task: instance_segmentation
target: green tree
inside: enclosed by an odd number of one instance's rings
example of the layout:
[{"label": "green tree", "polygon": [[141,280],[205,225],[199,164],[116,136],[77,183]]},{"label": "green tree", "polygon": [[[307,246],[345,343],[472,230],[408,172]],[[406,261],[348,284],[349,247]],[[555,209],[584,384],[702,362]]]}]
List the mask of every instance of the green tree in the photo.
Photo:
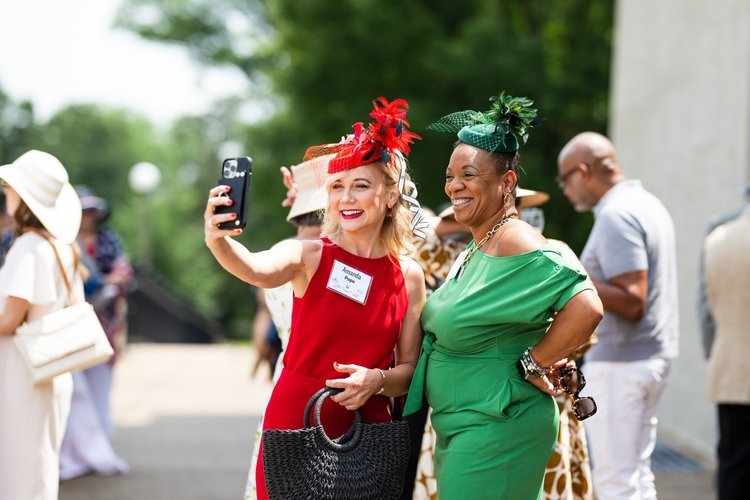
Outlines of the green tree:
[{"label": "green tree", "polygon": [[[249,320],[254,310],[250,287],[237,282],[218,266],[203,243],[203,226],[202,217],[208,188],[218,180],[218,148],[231,133],[222,116],[186,117],[178,121],[167,131],[159,131],[144,118],[124,110],[103,108],[93,105],[76,105],[65,108],[54,115],[47,124],[41,125],[36,147],[53,153],[66,165],[73,183],[89,185],[97,194],[108,200],[112,209],[112,217],[108,222],[120,235],[127,251],[138,265],[143,266],[138,254],[139,238],[143,237],[144,216],[149,218],[152,253],[152,267],[149,272],[172,293],[211,318],[222,320],[231,336],[247,336]],[[147,200],[133,193],[127,180],[132,165],[140,161],[148,161],[157,165],[163,177],[158,188]]]},{"label": "green tree", "polygon": [[425,138],[413,148],[411,160],[423,203],[434,207],[444,202],[443,177],[453,138],[424,131],[425,126],[440,116],[459,109],[488,109],[488,98],[503,89],[514,95],[527,95],[536,101],[547,123],[535,130],[522,153],[526,174],[522,179],[523,185],[554,193],[547,207],[548,235],[565,239],[578,250],[586,236],[590,218],[577,216],[553,186],[558,148],[580,130],[606,131],[613,8],[614,1],[470,0],[461,3],[447,0],[388,2],[373,0],[341,0],[337,2],[282,0],[227,0],[221,1],[131,0],[121,14],[120,23],[148,38],[184,45],[202,60],[217,64],[231,64],[243,70],[263,97],[273,96],[277,112],[248,128],[246,143],[258,158],[275,165],[297,162],[307,145],[333,141],[349,131],[350,123],[367,119],[368,101],[379,95],[408,98],[412,108],[410,118],[414,130]]},{"label": "green tree", "polygon": [[[127,179],[130,167],[137,162],[148,159],[153,162],[159,155],[159,135],[152,125],[143,117],[124,110],[103,108],[93,104],[69,106],[57,112],[43,127],[43,133],[38,140],[40,148],[58,157],[66,167],[73,183],[89,185],[114,206],[131,204],[132,196]],[[118,217],[118,212],[113,212],[113,216]]]},{"label": "green tree", "polygon": [[34,120],[33,104],[26,101],[19,103],[14,102],[0,87],[0,164],[5,164],[14,160],[24,152],[33,147],[35,137],[38,132]]},{"label": "green tree", "polygon": [[[154,231],[163,241],[155,249],[154,264],[180,290],[191,298],[205,314],[220,320],[225,325],[230,336],[248,338],[256,305],[251,287],[226,273],[213,258],[203,242],[203,215],[209,189],[217,184],[220,176],[221,155],[242,155],[242,150],[223,151],[230,140],[242,143],[243,130],[237,117],[238,107],[232,101],[219,104],[213,112],[203,116],[187,117],[178,120],[171,128],[166,142],[170,155],[165,165],[164,186],[159,198]],[[284,221],[284,212],[279,202],[283,193],[278,172],[263,166],[256,168],[252,180],[250,203],[251,218],[245,232],[239,239],[250,248],[257,249],[265,248],[291,234],[293,229]],[[257,162],[269,166],[270,162]]]},{"label": "green tree", "polygon": [[[144,215],[150,218],[153,260],[150,274],[172,293],[207,316],[222,321],[229,336],[248,337],[255,304],[251,287],[231,277],[216,263],[203,243],[203,214],[207,192],[219,179],[220,147],[229,139],[241,140],[244,132],[237,117],[238,103],[232,100],[218,104],[214,111],[203,116],[181,118],[166,131],[157,129],[143,117],[125,110],[106,108],[90,104],[69,106],[59,111],[46,123],[35,123],[32,105],[28,102],[16,103],[0,90],[0,162],[11,162],[25,151],[33,148],[51,152],[63,162],[74,185],[87,185],[111,204],[112,216],[106,223],[118,232],[128,253],[138,266],[143,266],[138,254],[139,240],[143,235]],[[284,221],[278,201],[282,194],[277,172],[260,183],[253,209],[265,219],[252,222],[250,232],[260,236],[244,242],[250,246],[266,246],[288,235],[291,230]],[[157,191],[147,200],[135,195],[129,186],[128,175],[132,166],[139,161],[148,161],[158,165],[163,179]],[[150,210],[143,211],[145,202],[151,204]]]}]

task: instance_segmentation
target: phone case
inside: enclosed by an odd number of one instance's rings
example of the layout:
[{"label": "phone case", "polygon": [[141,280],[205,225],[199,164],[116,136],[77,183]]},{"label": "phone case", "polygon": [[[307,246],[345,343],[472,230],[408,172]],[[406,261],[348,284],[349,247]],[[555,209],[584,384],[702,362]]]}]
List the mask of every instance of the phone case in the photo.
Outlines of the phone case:
[{"label": "phone case", "polygon": [[247,223],[247,211],[249,200],[249,191],[252,172],[252,159],[248,157],[228,158],[222,162],[222,175],[218,185],[228,185],[231,189],[226,195],[234,202],[228,206],[224,205],[218,206],[215,211],[217,214],[232,213],[236,213],[238,217],[234,220],[225,222],[219,224],[219,228],[224,229],[231,229],[244,228]]}]

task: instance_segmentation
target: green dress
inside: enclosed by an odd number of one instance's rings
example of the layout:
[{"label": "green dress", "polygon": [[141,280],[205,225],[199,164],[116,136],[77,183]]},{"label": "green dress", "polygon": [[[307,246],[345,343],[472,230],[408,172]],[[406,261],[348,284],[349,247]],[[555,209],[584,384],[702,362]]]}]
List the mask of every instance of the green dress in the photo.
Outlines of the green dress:
[{"label": "green dress", "polygon": [[432,408],[432,424],[436,432],[435,467],[439,500],[467,499],[538,499],[541,495],[545,468],[553,450],[558,430],[558,410],[554,399],[520,377],[515,364],[526,348],[534,345],[542,338],[552,321],[553,316],[576,294],[593,287],[585,274],[570,267],[557,251],[546,245],[537,250],[513,256],[493,257],[477,251],[459,276],[446,281],[426,302],[421,319],[425,337],[405,408],[406,415],[421,408],[423,393]]}]

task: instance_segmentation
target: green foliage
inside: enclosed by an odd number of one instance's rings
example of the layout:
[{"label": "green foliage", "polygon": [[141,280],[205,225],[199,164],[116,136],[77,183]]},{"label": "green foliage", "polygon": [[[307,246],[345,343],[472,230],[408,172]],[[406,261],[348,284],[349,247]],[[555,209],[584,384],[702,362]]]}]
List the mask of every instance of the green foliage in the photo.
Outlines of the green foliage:
[{"label": "green foliage", "polygon": [[105,109],[92,105],[75,105],[66,108],[55,114],[45,126],[37,141],[40,148],[58,157],[66,167],[74,184],[85,184],[95,188],[98,195],[106,199],[115,207],[131,203],[132,196],[127,179],[130,166],[147,158],[158,164],[159,136],[147,120],[124,110]]},{"label": "green foliage", "polygon": [[29,102],[15,103],[0,89],[0,164],[5,164],[11,162],[26,151],[32,149],[37,128],[34,122],[33,106]]},{"label": "green foliage", "polygon": [[[614,1],[470,0],[459,2],[445,0],[388,2],[373,0],[340,0],[336,2],[285,0],[241,0],[217,2],[202,0],[183,2],[159,0],[131,0],[131,7],[148,5],[162,13],[157,22],[143,23],[124,11],[120,22],[148,37],[183,44],[200,57],[220,65],[229,62],[244,70],[252,81],[281,99],[278,112],[248,130],[247,144],[258,160],[274,165],[298,162],[307,145],[330,142],[351,131],[351,123],[366,119],[370,101],[378,96],[407,98],[411,105],[409,121],[424,140],[414,146],[410,160],[423,204],[436,207],[444,203],[443,174],[454,138],[424,131],[425,126],[453,109],[485,109],[488,98],[502,89],[534,100],[547,123],[534,129],[523,151],[524,186],[551,192],[554,196],[546,207],[548,235],[564,239],[579,251],[586,236],[591,218],[576,215],[554,186],[557,152],[570,137],[583,130],[606,131],[613,8]],[[232,34],[233,15],[246,15],[246,25],[258,28],[242,35]],[[234,49],[238,37],[252,37],[254,50],[244,53]],[[187,19],[201,27],[188,36],[181,27]]]},{"label": "green foliage", "polygon": [[[576,250],[582,249],[592,218],[576,214],[554,185],[557,152],[570,137],[583,130],[606,132],[613,8],[614,1],[545,0],[406,0],[399,2],[365,0],[127,0],[117,22],[151,40],[185,46],[203,63],[239,67],[251,84],[251,94],[218,103],[210,114],[181,118],[167,131],[157,130],[143,118],[128,112],[83,105],[63,109],[46,124],[36,124],[30,103],[13,103],[0,90],[0,161],[10,161],[32,146],[60,156],[75,183],[86,183],[113,205],[113,215],[109,223],[120,233],[130,254],[136,259],[147,220],[152,233],[153,267],[167,285],[204,313],[223,322],[232,336],[247,336],[255,305],[251,288],[223,271],[203,245],[203,214],[207,192],[219,178],[220,155],[250,154],[254,158],[249,224],[240,240],[252,250],[264,249],[293,232],[279,203],[284,193],[277,167],[299,162],[307,146],[336,141],[357,121],[366,121],[374,97],[405,98],[410,102],[410,128],[424,139],[413,146],[410,161],[423,205],[439,208],[444,202],[444,173],[455,137],[426,130],[426,125],[457,109],[487,109],[487,99],[501,90],[533,100],[547,123],[534,128],[522,151],[524,170],[521,186],[550,192],[554,196],[545,207],[548,235],[568,242]],[[133,195],[126,180],[132,165],[147,160],[159,166],[163,182],[149,200]],[[249,126],[243,115],[249,104],[257,118]],[[234,151],[226,151],[227,140],[240,143]]]},{"label": "green foliage", "polygon": [[[220,163],[218,150],[227,139],[244,134],[233,113],[237,103],[219,103],[215,113],[200,117],[184,117],[165,132],[157,130],[144,118],[123,110],[102,108],[92,105],[74,105],[59,111],[45,124],[34,124],[30,105],[13,103],[0,92],[0,128],[3,132],[0,153],[2,161],[11,161],[31,147],[55,154],[65,164],[74,185],[87,184],[112,207],[112,216],[106,223],[118,232],[128,253],[138,266],[146,265],[139,254],[141,239],[150,235],[152,253],[151,272],[169,291],[207,316],[222,321],[229,335],[242,338],[249,336],[249,323],[256,307],[251,287],[228,275],[216,262],[203,243],[203,214],[208,190],[218,181]],[[133,194],[128,182],[129,169],[138,161],[150,161],[159,167],[162,179],[157,191],[147,198]],[[276,229],[267,231],[261,220],[254,226],[256,234],[264,235],[255,243],[266,246],[288,235],[291,230],[281,214],[268,210],[268,220],[277,221]],[[283,188],[267,189],[268,198],[258,200],[259,210],[266,205],[277,207]],[[278,174],[274,174],[274,183],[278,183]]]}]

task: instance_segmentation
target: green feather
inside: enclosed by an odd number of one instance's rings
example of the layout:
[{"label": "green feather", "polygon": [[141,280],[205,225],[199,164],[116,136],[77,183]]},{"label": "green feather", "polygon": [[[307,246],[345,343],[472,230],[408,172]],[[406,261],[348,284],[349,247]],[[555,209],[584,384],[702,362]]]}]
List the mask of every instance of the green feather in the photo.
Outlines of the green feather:
[{"label": "green feather", "polygon": [[533,101],[525,97],[512,97],[505,94],[505,92],[501,92],[498,96],[494,96],[490,98],[491,108],[486,114],[492,121],[504,127],[506,134],[511,133],[518,139],[520,143],[524,143],[529,130],[533,127],[535,119],[537,115],[537,109],[533,107]]}]

